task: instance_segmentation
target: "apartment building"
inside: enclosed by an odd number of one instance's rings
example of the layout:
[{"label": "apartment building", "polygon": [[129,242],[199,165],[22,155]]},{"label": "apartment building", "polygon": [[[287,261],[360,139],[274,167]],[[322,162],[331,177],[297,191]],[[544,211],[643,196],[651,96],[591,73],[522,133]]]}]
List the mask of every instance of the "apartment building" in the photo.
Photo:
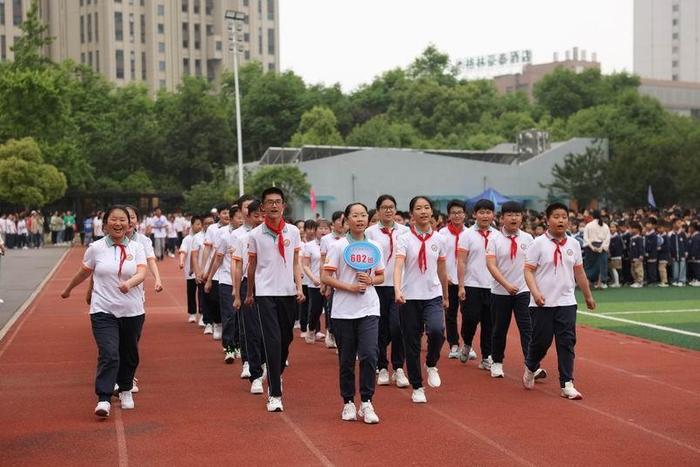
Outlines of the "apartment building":
[{"label": "apartment building", "polygon": [[[152,91],[175,89],[185,75],[203,76],[212,81],[218,80],[223,71],[233,69],[233,52],[229,50],[229,32],[225,14],[228,9],[245,13],[246,18],[237,34],[242,49],[239,53],[240,63],[256,60],[268,71],[279,71],[279,33],[278,0],[40,0],[40,14],[54,40],[44,53],[54,61],[59,62],[69,58],[90,67],[119,85],[135,81],[146,83]],[[31,4],[31,0],[0,0],[0,55],[3,60],[12,60],[13,54],[9,49],[21,32],[18,28]]]}]

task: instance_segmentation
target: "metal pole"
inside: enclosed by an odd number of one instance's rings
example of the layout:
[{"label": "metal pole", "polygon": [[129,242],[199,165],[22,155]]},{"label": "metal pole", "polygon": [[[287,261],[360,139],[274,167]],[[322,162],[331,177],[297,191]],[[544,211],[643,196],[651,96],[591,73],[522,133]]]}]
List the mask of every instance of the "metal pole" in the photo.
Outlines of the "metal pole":
[{"label": "metal pole", "polygon": [[237,33],[235,21],[232,21],[233,29],[232,33],[233,37],[234,78],[235,96],[236,126],[237,136],[238,170],[239,192],[239,196],[243,196],[244,192],[243,162],[242,141],[241,118],[240,107],[239,81],[238,76],[238,60]]}]

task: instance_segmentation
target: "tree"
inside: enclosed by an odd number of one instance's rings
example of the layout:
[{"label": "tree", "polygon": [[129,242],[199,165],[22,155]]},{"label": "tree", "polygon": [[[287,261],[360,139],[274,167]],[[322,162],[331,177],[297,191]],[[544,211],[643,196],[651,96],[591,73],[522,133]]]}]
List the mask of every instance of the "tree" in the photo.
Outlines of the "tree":
[{"label": "tree", "polygon": [[349,146],[374,147],[391,147],[396,148],[413,147],[418,144],[418,137],[413,127],[406,123],[391,123],[386,115],[379,115],[356,127],[355,126],[348,136],[346,142]]},{"label": "tree", "polygon": [[602,149],[599,145],[595,147],[588,147],[583,154],[568,154],[565,158],[563,166],[556,163],[552,169],[554,180],[551,184],[541,184],[542,188],[547,188],[551,199],[574,199],[578,201],[580,206],[588,206],[591,201],[604,198],[606,193],[605,180],[607,162],[604,158]]},{"label": "tree", "polygon": [[343,139],[337,129],[337,121],[335,115],[332,110],[326,107],[316,106],[309,111],[303,114],[300,122],[298,131],[292,136],[291,143],[292,146],[300,147],[304,145],[343,145]]},{"label": "tree", "polygon": [[48,26],[42,22],[39,16],[38,0],[32,0],[25,19],[22,22],[20,26],[22,33],[10,49],[14,52],[14,59],[13,66],[17,68],[28,69],[36,69],[51,63],[50,60],[42,55],[42,49],[52,43],[53,38],[47,36]]},{"label": "tree", "polygon": [[0,146],[0,200],[15,205],[26,207],[33,206],[40,207],[62,197],[65,193],[67,186],[66,178],[55,166],[45,163],[38,144],[32,138],[25,138],[21,140],[11,140]]},{"label": "tree", "polygon": [[213,208],[219,204],[224,203],[231,204],[236,197],[238,190],[236,186],[225,182],[221,177],[209,182],[203,181],[195,184],[188,190],[183,193],[184,201],[183,210],[194,213],[208,213]]},{"label": "tree", "polygon": [[294,165],[269,165],[267,166],[262,166],[250,175],[245,182],[246,192],[250,193],[257,197],[261,196],[262,192],[267,188],[274,186],[280,188],[285,194],[285,200],[288,205],[300,197],[305,197],[309,193],[310,187],[305,174],[299,170],[298,166]]},{"label": "tree", "polygon": [[408,68],[408,75],[415,79],[426,78],[441,84],[452,84],[456,83],[457,67],[451,64],[449,55],[441,52],[431,43],[423,52],[420,56],[415,59]]}]

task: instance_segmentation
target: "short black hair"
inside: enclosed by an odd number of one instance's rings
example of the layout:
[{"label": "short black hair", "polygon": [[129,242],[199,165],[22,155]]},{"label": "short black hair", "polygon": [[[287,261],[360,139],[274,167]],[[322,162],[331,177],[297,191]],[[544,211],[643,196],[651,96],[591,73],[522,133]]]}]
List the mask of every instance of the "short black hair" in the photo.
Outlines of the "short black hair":
[{"label": "short black hair", "polygon": [[193,215],[191,218],[190,223],[193,224],[198,220],[201,222],[203,222],[203,217],[199,215]]},{"label": "short black hair", "polygon": [[217,204],[216,209],[218,214],[225,210],[228,211],[230,211],[231,206],[225,203],[222,203],[218,205]]},{"label": "short black hair", "polygon": [[260,211],[261,207],[261,203],[258,199],[253,199],[251,203],[248,206],[248,213],[251,214]]},{"label": "short black hair", "polygon": [[334,211],[332,215],[332,221],[334,222],[338,220],[344,215],[344,211]]},{"label": "short black hair", "polygon": [[[409,203],[409,208],[410,212],[412,212],[414,208],[416,203],[421,199],[423,199],[428,202],[432,211],[433,208],[433,204],[431,200],[427,196],[421,195],[419,195],[412,198]],[[401,216],[404,217],[405,219],[405,216]]]},{"label": "short black hair", "polygon": [[264,202],[267,196],[272,195],[270,194],[275,194],[279,195],[282,199],[283,203],[285,201],[285,197],[284,192],[280,189],[276,187],[269,187],[262,192],[261,196],[261,200]]},{"label": "short black hair", "polygon": [[125,204],[124,207],[133,211],[138,219],[139,216],[139,210],[134,206],[130,204]]},{"label": "short black hair", "polygon": [[243,194],[233,203],[241,207],[243,206],[243,203],[255,199],[253,195],[247,194]]},{"label": "short black hair", "polygon": [[371,220],[378,211],[377,209],[370,209],[368,212],[369,219]]},{"label": "short black hair", "polygon": [[316,230],[318,227],[318,225],[316,221],[312,219],[306,219],[308,220],[304,221],[304,230]]},{"label": "short black hair", "polygon": [[232,204],[228,209],[229,211],[229,215],[232,216],[234,215],[241,210],[241,209],[240,205],[236,204]]},{"label": "short black hair", "polygon": [[394,207],[398,206],[395,199],[392,195],[388,194],[382,194],[377,198],[376,203],[376,208],[378,211],[381,205],[384,201],[389,200],[394,203]]},{"label": "short black hair", "polygon": [[475,213],[482,209],[486,209],[488,210],[495,211],[495,206],[493,202],[493,201],[486,199],[481,199],[476,202],[476,203],[474,207],[474,211]]},{"label": "short black hair", "polygon": [[465,213],[466,215],[467,211],[466,203],[462,201],[457,199],[452,199],[447,205],[447,212],[449,216],[450,210],[454,207],[461,208]]},{"label": "short black hair", "polygon": [[569,210],[569,208],[564,204],[559,202],[555,202],[547,206],[545,213],[546,213],[546,218],[549,218],[555,210],[559,210],[560,209],[566,211],[568,216]]},{"label": "short black hair", "polygon": [[501,206],[501,214],[510,213],[522,213],[523,211],[523,206],[519,203],[515,201],[508,201]]}]

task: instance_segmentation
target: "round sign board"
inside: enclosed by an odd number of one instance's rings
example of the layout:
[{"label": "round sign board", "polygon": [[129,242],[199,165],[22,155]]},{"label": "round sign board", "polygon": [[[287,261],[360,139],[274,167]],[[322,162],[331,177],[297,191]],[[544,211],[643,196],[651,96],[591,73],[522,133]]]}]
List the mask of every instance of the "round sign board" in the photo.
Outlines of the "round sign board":
[{"label": "round sign board", "polygon": [[376,267],[382,254],[377,246],[367,241],[360,241],[349,244],[344,250],[343,255],[345,263],[349,266],[359,271],[366,271]]}]

